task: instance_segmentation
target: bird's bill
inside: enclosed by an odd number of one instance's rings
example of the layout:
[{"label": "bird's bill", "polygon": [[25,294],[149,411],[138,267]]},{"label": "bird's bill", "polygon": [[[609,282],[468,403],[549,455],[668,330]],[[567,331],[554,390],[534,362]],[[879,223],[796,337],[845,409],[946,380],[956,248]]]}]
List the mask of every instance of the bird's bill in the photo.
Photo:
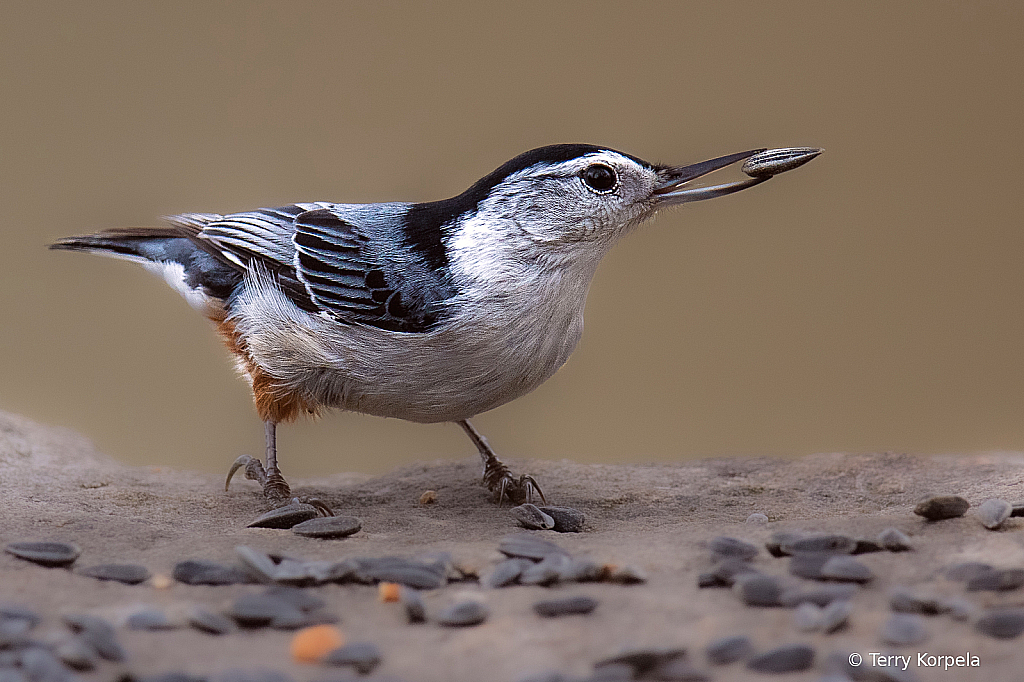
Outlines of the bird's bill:
[{"label": "bird's bill", "polygon": [[754,186],[769,179],[771,175],[751,177],[735,182],[710,186],[686,187],[686,183],[766,151],[765,149],[756,149],[721,157],[682,167],[671,167],[660,169],[658,174],[663,179],[653,192],[657,207],[661,207],[708,199],[726,195]]}]

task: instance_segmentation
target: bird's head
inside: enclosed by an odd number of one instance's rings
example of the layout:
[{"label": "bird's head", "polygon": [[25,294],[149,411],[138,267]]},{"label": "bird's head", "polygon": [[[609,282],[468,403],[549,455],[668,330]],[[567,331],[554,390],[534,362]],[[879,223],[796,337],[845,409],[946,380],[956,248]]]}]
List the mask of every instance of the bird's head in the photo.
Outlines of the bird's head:
[{"label": "bird's head", "polygon": [[[591,245],[608,247],[631,228],[665,207],[729,194],[761,183],[778,173],[804,163],[820,153],[818,149],[753,150],[685,166],[669,166],[650,163],[631,155],[603,147],[581,144],[563,144],[538,148],[517,156],[480,180],[460,196],[448,201],[472,207],[473,222],[477,228],[507,231],[506,236],[524,238],[539,245],[574,250]],[[743,169],[752,176],[735,182],[713,186],[692,186],[691,182],[712,172],[746,159],[750,159]]]}]

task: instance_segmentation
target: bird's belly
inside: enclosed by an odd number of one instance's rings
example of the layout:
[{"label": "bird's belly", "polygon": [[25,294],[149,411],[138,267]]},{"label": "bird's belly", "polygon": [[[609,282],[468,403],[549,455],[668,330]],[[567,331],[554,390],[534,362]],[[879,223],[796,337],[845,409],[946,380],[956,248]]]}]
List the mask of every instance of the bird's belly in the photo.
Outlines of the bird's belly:
[{"label": "bird's belly", "polygon": [[[533,390],[556,372],[574,350],[582,331],[582,314],[540,324],[544,329],[505,320],[465,320],[426,334],[403,334],[367,327],[333,325],[312,335],[255,334],[248,341],[255,360],[284,387],[300,395],[307,404],[426,423],[464,419],[499,406]],[[274,349],[269,353],[259,353],[260,348]]]}]

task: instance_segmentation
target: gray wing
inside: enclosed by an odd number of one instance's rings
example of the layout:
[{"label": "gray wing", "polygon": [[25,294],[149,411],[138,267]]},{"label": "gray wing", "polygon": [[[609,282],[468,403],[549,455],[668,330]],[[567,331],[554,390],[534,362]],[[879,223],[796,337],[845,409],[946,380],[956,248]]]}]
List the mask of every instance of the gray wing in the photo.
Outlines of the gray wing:
[{"label": "gray wing", "polygon": [[285,295],[299,307],[310,312],[326,314],[343,323],[368,325],[400,332],[426,332],[436,323],[436,316],[424,305],[416,305],[414,297],[402,295],[395,283],[399,279],[376,254],[370,238],[354,224],[336,214],[328,203],[310,203],[226,215],[186,214],[169,218],[173,224],[195,230],[194,239],[208,245],[207,250],[244,272],[258,262],[276,277]]}]

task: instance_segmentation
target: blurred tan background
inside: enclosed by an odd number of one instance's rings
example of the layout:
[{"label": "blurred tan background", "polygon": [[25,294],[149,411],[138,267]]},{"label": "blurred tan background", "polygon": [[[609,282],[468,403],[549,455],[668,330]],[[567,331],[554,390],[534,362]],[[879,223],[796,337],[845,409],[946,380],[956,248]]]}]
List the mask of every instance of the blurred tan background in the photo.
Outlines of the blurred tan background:
[{"label": "blurred tan background", "polygon": [[[759,146],[814,145],[828,152],[808,166],[741,194],[669,212],[612,251],[593,282],[583,343],[563,371],[533,394],[478,418],[477,423],[503,455],[603,462],[674,460],[728,454],[799,455],[819,451],[912,450],[926,453],[1024,448],[1024,195],[1023,191],[1024,5],[1014,2],[823,3],[808,2],[411,4],[405,3],[6,3],[0,31],[0,287],[0,408],[78,430],[123,461],[222,470],[241,452],[262,453],[262,432],[248,393],[207,323],[159,280],[129,263],[44,249],[52,238],[110,227],[159,224],[159,215],[189,211],[227,212],[299,201],[433,200],[453,195],[521,150],[557,142],[603,143],[651,160],[684,164]],[[380,472],[421,458],[471,457],[475,450],[458,428],[335,413],[318,422],[282,427],[279,437],[285,474],[303,475],[345,470]]]}]

